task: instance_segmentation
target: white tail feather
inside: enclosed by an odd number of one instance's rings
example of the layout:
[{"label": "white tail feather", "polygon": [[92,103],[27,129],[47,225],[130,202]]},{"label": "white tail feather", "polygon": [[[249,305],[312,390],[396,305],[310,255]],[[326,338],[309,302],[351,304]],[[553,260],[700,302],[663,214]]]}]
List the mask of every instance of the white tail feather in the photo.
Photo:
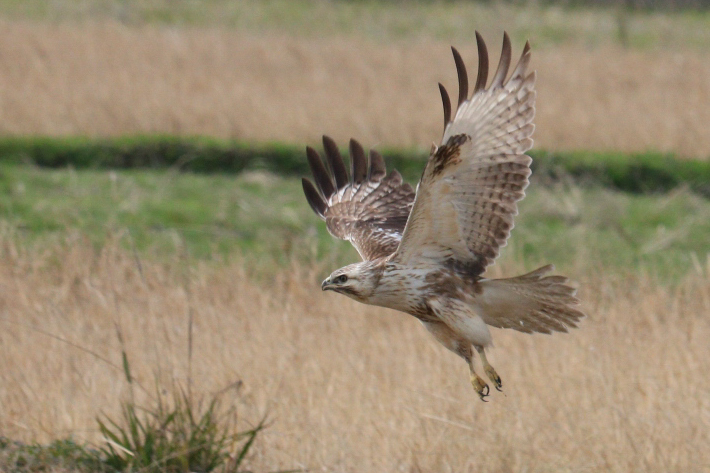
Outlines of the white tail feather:
[{"label": "white tail feather", "polygon": [[487,325],[502,328],[509,328],[527,333],[549,333],[556,331],[566,332],[568,328],[574,328],[585,315],[579,308],[579,300],[575,297],[576,289],[568,285],[568,278],[561,276],[546,276],[555,269],[553,265],[547,265],[529,273],[513,278],[484,280],[479,282],[483,292],[476,296],[477,310]]}]

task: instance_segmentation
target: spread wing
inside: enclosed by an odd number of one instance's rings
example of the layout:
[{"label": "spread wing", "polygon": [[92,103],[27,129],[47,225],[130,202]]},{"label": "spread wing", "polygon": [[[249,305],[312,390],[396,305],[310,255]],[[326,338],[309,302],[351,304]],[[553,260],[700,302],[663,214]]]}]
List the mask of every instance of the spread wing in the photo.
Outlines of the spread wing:
[{"label": "spread wing", "polygon": [[517,202],[523,198],[529,181],[531,158],[524,154],[532,145],[535,92],[535,73],[526,73],[530,58],[530,48],[527,42],[521,57],[510,78],[506,80],[511,60],[510,40],[505,33],[500,62],[491,84],[486,88],[488,77],[488,53],[481,36],[476,32],[479,58],[478,75],[472,97],[468,99],[468,80],[464,64],[458,52],[452,48],[459,79],[458,108],[452,120],[450,100],[445,88],[439,84],[444,106],[445,129],[441,145],[432,152],[418,187],[415,203],[395,259],[401,262],[424,258],[436,260],[470,276],[479,276],[498,256],[500,248],[505,245],[513,227],[513,218],[517,213]]},{"label": "spread wing", "polygon": [[396,170],[387,175],[383,157],[373,150],[369,153],[369,162],[361,145],[355,140],[350,140],[350,153],[351,171],[349,177],[337,146],[331,138],[324,136],[323,141],[328,167],[313,148],[307,147],[307,156],[316,185],[304,178],[302,182],[305,195],[313,210],[326,222],[328,230],[334,237],[350,241],[365,261],[393,254],[398,247],[413,204],[415,193],[411,186],[405,182]]}]

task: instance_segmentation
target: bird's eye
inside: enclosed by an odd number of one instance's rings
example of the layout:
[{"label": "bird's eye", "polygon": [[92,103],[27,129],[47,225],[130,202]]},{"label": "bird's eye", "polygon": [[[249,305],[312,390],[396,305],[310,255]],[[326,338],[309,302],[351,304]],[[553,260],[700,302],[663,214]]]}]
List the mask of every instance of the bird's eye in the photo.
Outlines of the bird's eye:
[{"label": "bird's eye", "polygon": [[341,284],[347,282],[348,278],[346,275],[342,275],[338,277],[335,280],[336,283]]}]

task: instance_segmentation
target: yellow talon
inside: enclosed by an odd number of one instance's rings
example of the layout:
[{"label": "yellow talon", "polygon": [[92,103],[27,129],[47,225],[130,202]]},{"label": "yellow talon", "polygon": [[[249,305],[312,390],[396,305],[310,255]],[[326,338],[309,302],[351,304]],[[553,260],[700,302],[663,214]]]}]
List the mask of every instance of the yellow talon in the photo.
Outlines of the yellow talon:
[{"label": "yellow talon", "polygon": [[484,367],[485,372],[487,376],[494,384],[497,390],[502,392],[502,381],[500,377],[493,368],[492,366],[488,365]]},{"label": "yellow talon", "polygon": [[471,383],[474,389],[478,394],[482,401],[487,402],[485,398],[488,396],[490,391],[488,385],[476,374],[472,372],[471,379]]},{"label": "yellow talon", "polygon": [[481,358],[484,369],[484,371],[489,379],[493,382],[497,390],[502,392],[502,381],[500,377],[495,370],[490,364],[487,359],[484,349],[481,347],[476,347],[477,350]]}]

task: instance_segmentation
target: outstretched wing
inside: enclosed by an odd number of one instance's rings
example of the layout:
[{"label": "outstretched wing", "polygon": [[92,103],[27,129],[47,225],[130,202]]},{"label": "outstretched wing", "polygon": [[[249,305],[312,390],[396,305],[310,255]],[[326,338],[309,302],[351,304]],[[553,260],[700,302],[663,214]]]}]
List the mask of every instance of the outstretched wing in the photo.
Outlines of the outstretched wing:
[{"label": "outstretched wing", "polygon": [[373,150],[369,153],[369,162],[361,145],[355,140],[350,140],[350,153],[351,171],[349,177],[337,146],[331,138],[324,136],[323,143],[328,165],[327,167],[316,150],[307,147],[307,156],[316,186],[306,178],[302,179],[304,193],[313,210],[326,222],[329,232],[337,238],[350,241],[365,261],[393,254],[398,247],[413,204],[415,194],[411,186],[405,182],[396,170],[387,175],[383,157]]},{"label": "outstretched wing", "polygon": [[479,276],[498,256],[500,248],[505,245],[513,227],[513,218],[517,213],[517,202],[523,198],[529,181],[531,158],[524,154],[532,145],[535,92],[535,73],[526,73],[530,58],[530,46],[526,44],[520,60],[510,78],[506,80],[511,58],[510,40],[505,33],[500,62],[490,87],[486,88],[488,77],[488,54],[483,38],[476,32],[479,60],[478,75],[472,97],[468,99],[468,81],[465,66],[458,52],[452,48],[459,79],[458,109],[451,121],[451,104],[445,88],[439,84],[444,106],[445,128],[441,146],[432,152],[418,187],[415,203],[395,259],[402,262],[423,258],[433,259],[469,276]]}]

